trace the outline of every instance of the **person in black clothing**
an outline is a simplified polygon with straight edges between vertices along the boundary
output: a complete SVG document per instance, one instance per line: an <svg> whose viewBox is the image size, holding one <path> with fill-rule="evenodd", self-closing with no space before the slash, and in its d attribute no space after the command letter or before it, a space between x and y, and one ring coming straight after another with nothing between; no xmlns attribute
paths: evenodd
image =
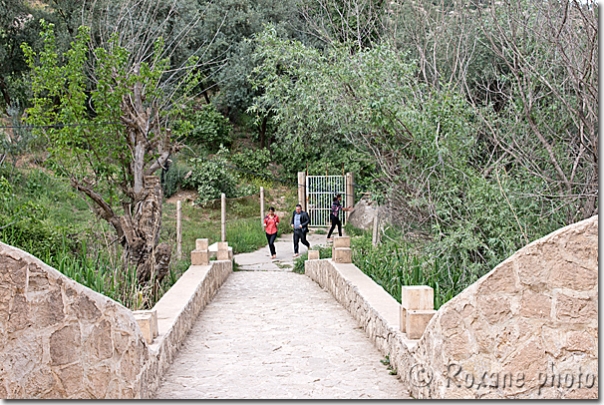
<svg viewBox="0 0 604 405"><path fill-rule="evenodd" d="M292 215L291 225L294 230L293 240L294 248L294 257L299 257L299 244L300 240L309 250L310 249L310 245L306 238L306 233L308 233L308 225L310 221L308 214L301 209L301 205L297 203L295 210Z"/></svg>
<svg viewBox="0 0 604 405"><path fill-rule="evenodd" d="M339 236L342 236L342 225L339 216L340 211L350 211L352 208L343 208L341 204L341 194L338 194L333 200L330 214L330 218L332 225L328 233L327 238L328 241L331 240L331 235L337 225L338 231Z"/></svg>

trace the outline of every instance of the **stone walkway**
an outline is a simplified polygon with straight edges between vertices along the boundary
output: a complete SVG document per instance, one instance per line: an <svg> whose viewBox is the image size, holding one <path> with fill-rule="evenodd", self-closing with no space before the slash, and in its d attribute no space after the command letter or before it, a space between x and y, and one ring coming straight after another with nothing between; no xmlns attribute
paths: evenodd
<svg viewBox="0 0 604 405"><path fill-rule="evenodd" d="M337 303L331 295L305 276L279 269L281 271L241 271L231 274L214 299L202 312L157 392L155 398L168 399L224 398L252 399L289 398L307 399L408 398L396 376L392 376L381 362L383 358L348 312ZM270 264L270 258L265 254L265 262Z"/></svg>
<svg viewBox="0 0 604 405"><path fill-rule="evenodd" d="M270 252L268 246L262 248L254 252L239 254L235 256L235 261L239 266L239 270L262 271L291 271L293 267L293 249L292 234L286 234L275 241L276 257L275 261L270 259ZM307 235L307 239L312 248L318 245L326 245L326 236L312 233ZM300 243L299 246L299 254L307 253L307 248Z"/></svg>

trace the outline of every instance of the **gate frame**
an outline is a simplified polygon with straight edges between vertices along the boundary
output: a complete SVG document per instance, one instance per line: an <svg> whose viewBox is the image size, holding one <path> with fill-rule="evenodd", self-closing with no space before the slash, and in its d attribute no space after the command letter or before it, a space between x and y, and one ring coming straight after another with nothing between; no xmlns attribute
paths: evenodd
<svg viewBox="0 0 604 405"><path fill-rule="evenodd" d="M298 172L298 202L302 207L303 210L307 212L309 207L308 177L306 172ZM343 207L354 206L354 194L353 181L354 177L352 172L349 172L342 176L344 181L343 203ZM343 226L348 219L350 212L345 211L342 219ZM310 224L309 228L321 228L328 227L331 225L314 225ZM322 176L311 176L314 177L331 177L329 176Z"/></svg>

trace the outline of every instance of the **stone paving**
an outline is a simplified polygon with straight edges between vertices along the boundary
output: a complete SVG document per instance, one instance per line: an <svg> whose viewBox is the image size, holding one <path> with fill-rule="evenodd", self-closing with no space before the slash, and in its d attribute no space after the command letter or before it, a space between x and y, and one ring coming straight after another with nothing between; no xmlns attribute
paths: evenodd
<svg viewBox="0 0 604 405"><path fill-rule="evenodd" d="M240 270L261 271L291 271L293 267L293 249L292 234L287 234L275 240L276 257L275 261L270 259L270 252L268 246L262 248L254 252L239 254L235 256L235 260L238 265ZM312 248L320 244L326 245L326 235L315 234L311 231L306 237ZM307 252L307 248L300 243L299 250L300 255Z"/></svg>
<svg viewBox="0 0 604 405"><path fill-rule="evenodd" d="M305 276L278 268L279 271L241 271L232 273L214 299L202 312L157 391L156 398L167 399L224 398L251 399L364 399L381 399L408 398L401 382L379 361L384 358L371 343L349 313L338 304L331 295ZM269 255L259 251L256 263L270 263ZM281 254L287 257L287 246L283 245Z"/></svg>

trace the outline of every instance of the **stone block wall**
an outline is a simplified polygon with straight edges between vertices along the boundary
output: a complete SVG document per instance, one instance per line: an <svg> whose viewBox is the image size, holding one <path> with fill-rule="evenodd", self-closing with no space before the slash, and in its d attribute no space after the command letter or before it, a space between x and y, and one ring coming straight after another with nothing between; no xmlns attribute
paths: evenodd
<svg viewBox="0 0 604 405"><path fill-rule="evenodd" d="M415 351L416 361L432 374L432 382L424 387L413 387L414 397L443 398L597 398L598 380L598 216L561 229L524 247L450 301L441 307L428 326Z"/></svg>
<svg viewBox="0 0 604 405"><path fill-rule="evenodd" d="M327 260L312 260L305 263L306 274L331 293L357 320L380 351L390 356L390 363L397 370L403 384L414 398L598 398L598 220L597 216L561 229L524 247L439 309L430 322L420 340L409 340L394 317L399 315L398 309L380 292L380 288L352 264L342 264Z"/></svg>
<svg viewBox="0 0 604 405"><path fill-rule="evenodd" d="M328 259L323 260L306 260L305 265L305 274L320 285L324 289L328 290L341 305L348 310L353 317L365 331L376 347L384 356L388 355L392 366L399 370L409 370L415 363L412 353L415 343L406 338L405 334L400 331L399 305L395 299L360 270L352 264L338 263ZM408 373L399 373L400 377L405 386L409 386Z"/></svg>
<svg viewBox="0 0 604 405"><path fill-rule="evenodd" d="M131 311L112 300L94 292L70 279L22 250L0 243L0 398L136 398L140 396L143 365L148 355L146 346Z"/></svg>
<svg viewBox="0 0 604 405"><path fill-rule="evenodd" d="M153 308L158 316L159 334L151 344L147 345L132 312L118 303L79 284L27 253L13 247L0 243L0 398L7 399L117 399L150 398L200 312L213 297L232 271L232 261L214 261L206 266L191 266Z"/></svg>
<svg viewBox="0 0 604 405"><path fill-rule="evenodd" d="M207 266L191 266L153 308L157 311L159 330L159 335L149 347L149 359L144 368L142 398L152 398L160 383L160 378L168 369L186 337L200 313L216 294L221 286L232 272L232 261L227 260L223 261L213 261Z"/></svg>

